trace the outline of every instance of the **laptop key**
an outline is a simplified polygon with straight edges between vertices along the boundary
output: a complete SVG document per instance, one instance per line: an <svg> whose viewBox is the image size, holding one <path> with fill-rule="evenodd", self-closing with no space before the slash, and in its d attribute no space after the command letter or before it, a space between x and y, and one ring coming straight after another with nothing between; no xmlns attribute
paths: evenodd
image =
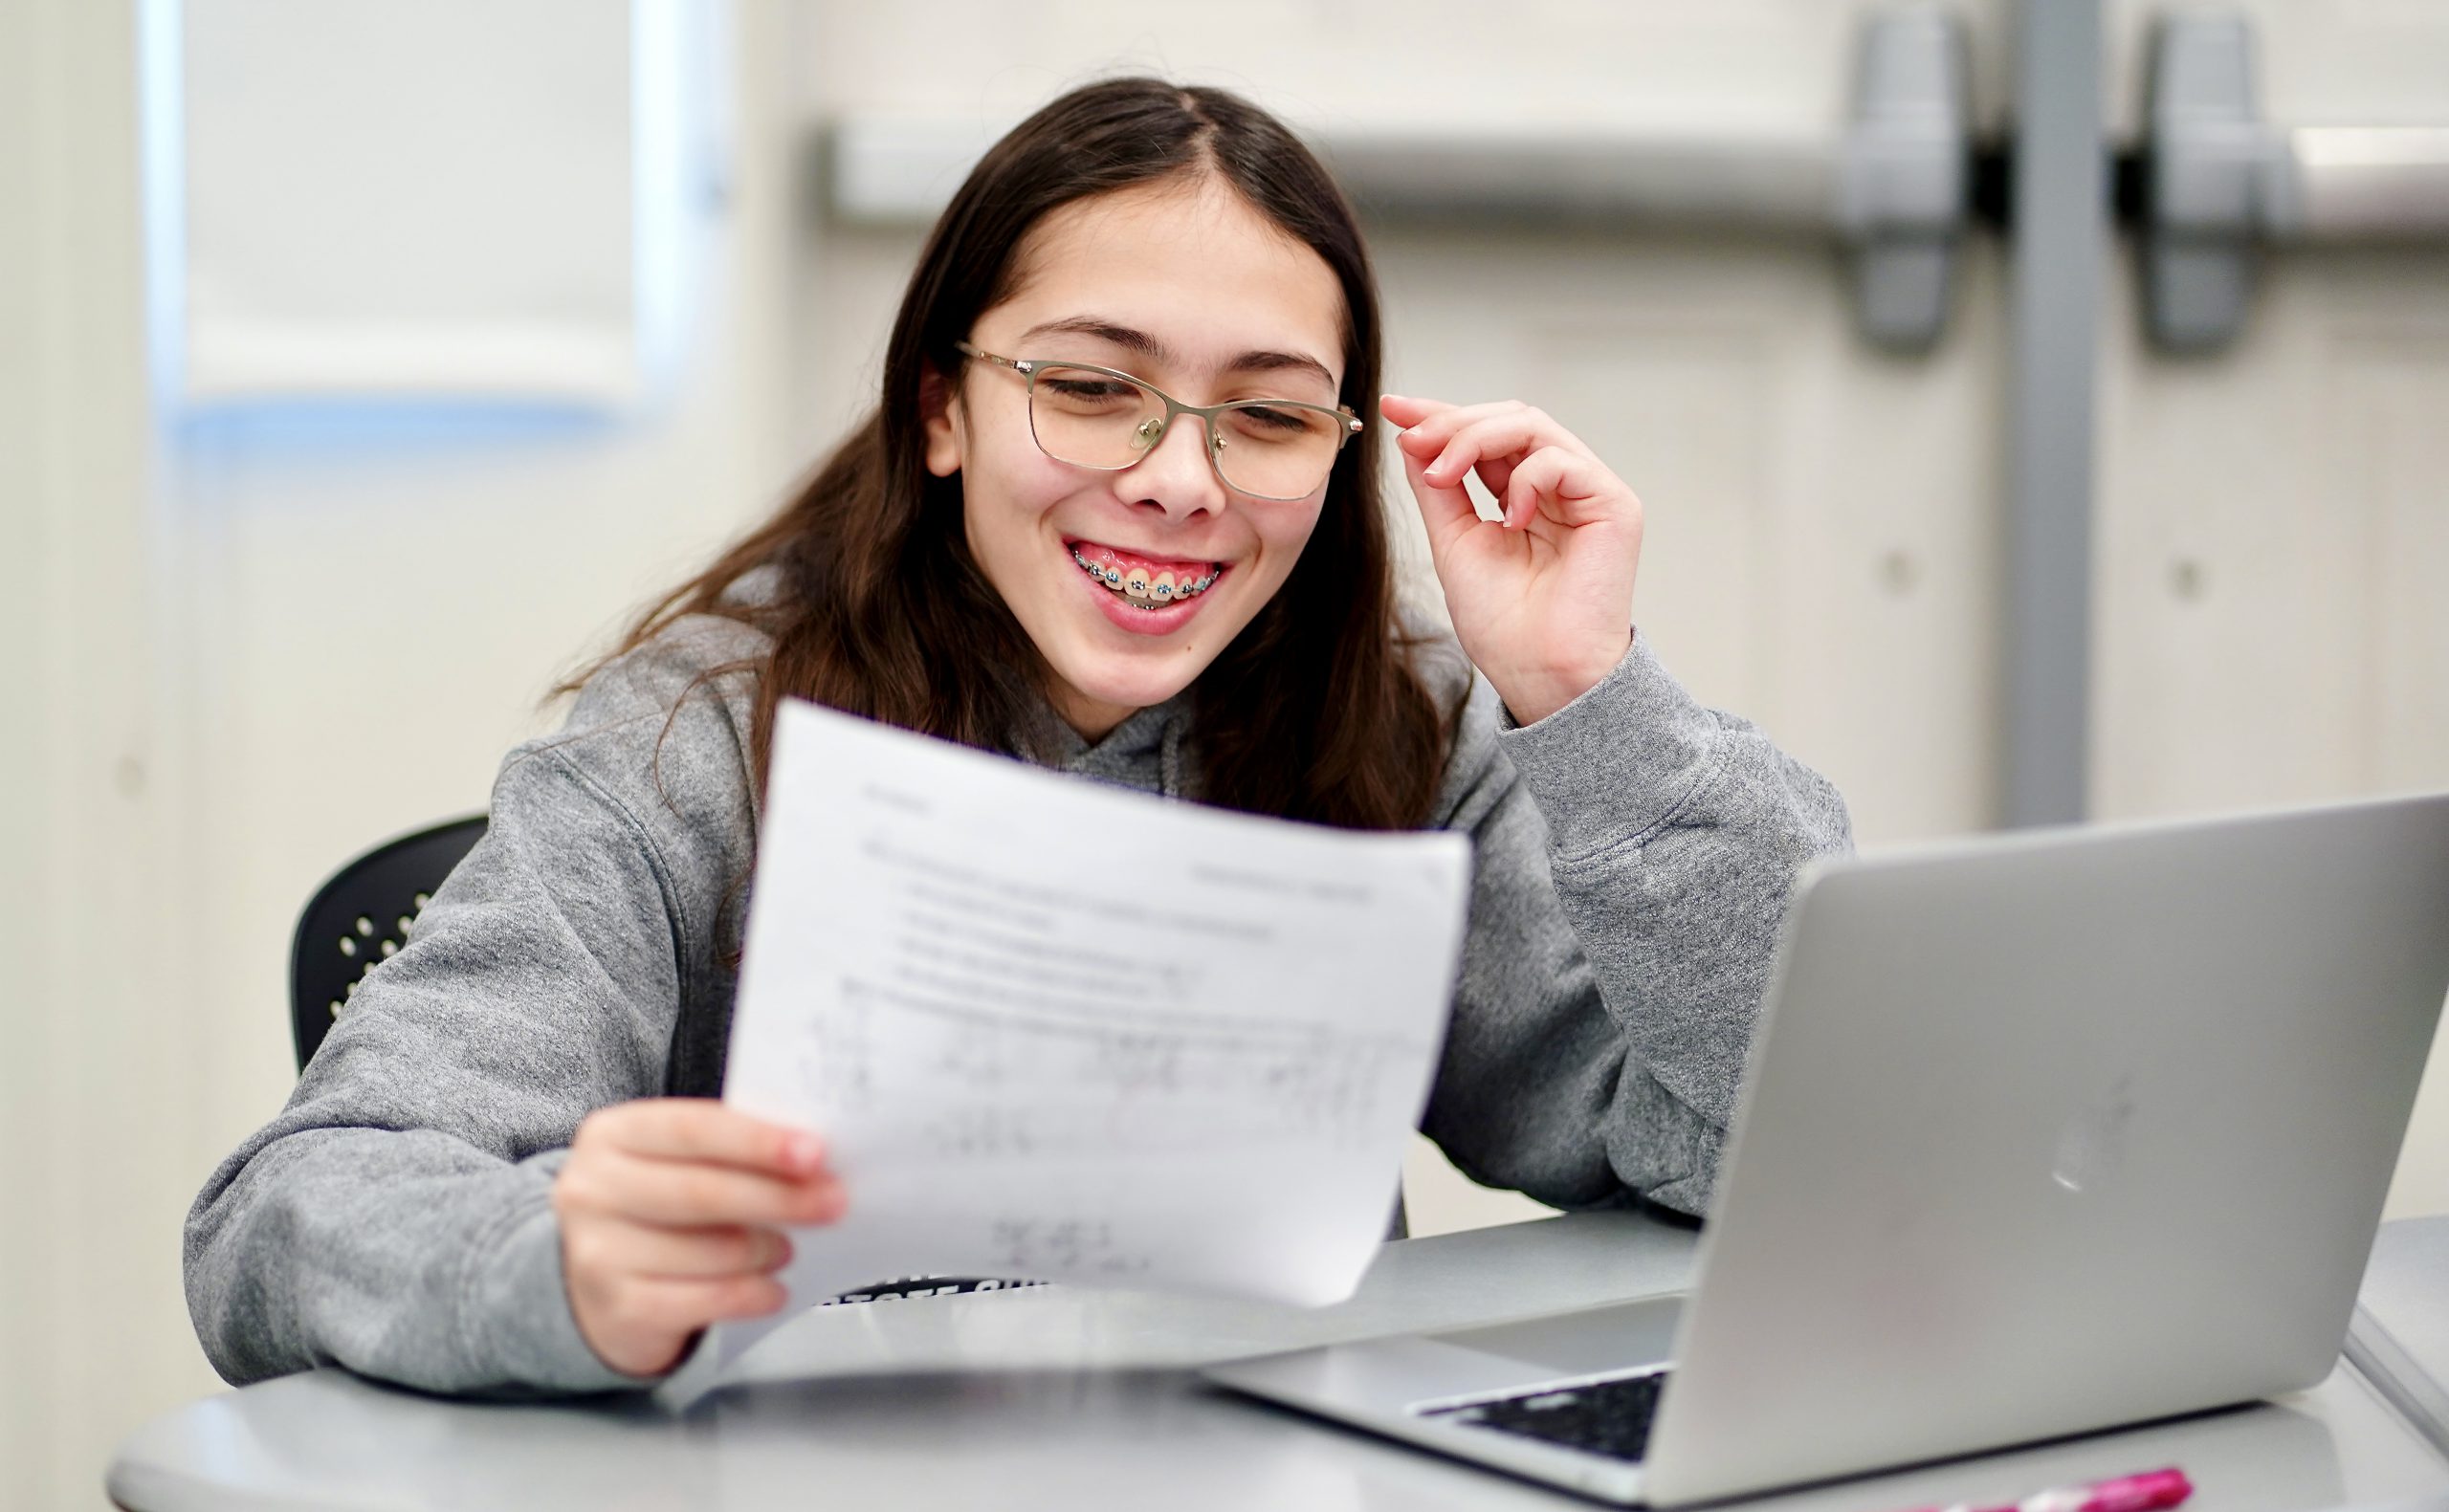
<svg viewBox="0 0 2449 1512"><path fill-rule="evenodd" d="M1638 1463L1644 1457L1666 1371L1653 1370L1631 1375L1561 1386L1548 1385L1510 1395L1417 1410L1422 1416L1449 1418L1459 1424L1509 1433Z"/></svg>

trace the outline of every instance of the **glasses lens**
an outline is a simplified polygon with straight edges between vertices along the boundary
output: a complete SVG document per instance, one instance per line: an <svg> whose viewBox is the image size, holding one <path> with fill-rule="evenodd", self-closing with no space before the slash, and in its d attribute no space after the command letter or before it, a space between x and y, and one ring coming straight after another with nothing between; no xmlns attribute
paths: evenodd
<svg viewBox="0 0 2449 1512"><path fill-rule="evenodd" d="M1164 402L1158 394L1135 383L1091 368L1048 364L1037 367L1030 389L1030 421L1037 443L1048 456L1072 465L1103 470L1127 468L1161 440L1166 428ZM1329 410L1278 402L1250 401L1229 406L1216 416L1212 430L1218 471L1235 491L1275 500L1304 498L1326 481L1344 435L1343 417Z"/></svg>
<svg viewBox="0 0 2449 1512"><path fill-rule="evenodd" d="M1257 496L1279 499L1304 498L1328 479L1344 433L1343 416L1326 409L1256 401L1227 407L1216 417L1214 434L1218 471L1235 490Z"/></svg>
<svg viewBox="0 0 2449 1512"><path fill-rule="evenodd" d="M1110 470L1131 465L1162 436L1165 409L1161 399L1136 384L1092 369L1048 365L1037 368L1030 391L1031 427L1041 449L1056 460L1083 467Z"/></svg>

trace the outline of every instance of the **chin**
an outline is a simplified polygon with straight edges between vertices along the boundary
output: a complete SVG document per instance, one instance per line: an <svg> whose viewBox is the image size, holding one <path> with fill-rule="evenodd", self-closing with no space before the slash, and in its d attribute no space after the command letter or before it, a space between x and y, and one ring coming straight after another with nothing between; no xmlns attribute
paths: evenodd
<svg viewBox="0 0 2449 1512"><path fill-rule="evenodd" d="M1178 655L1166 667L1118 667L1101 657L1081 666L1055 668L1060 676L1082 695L1098 703L1120 708L1138 709L1165 702L1186 689L1206 666L1185 667Z"/></svg>

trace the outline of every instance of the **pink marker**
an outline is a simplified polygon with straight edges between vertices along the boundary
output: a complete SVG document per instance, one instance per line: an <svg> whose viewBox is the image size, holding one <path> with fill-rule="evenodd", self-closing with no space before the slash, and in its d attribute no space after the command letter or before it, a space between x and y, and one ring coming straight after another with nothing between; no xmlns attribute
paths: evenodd
<svg viewBox="0 0 2449 1512"><path fill-rule="evenodd" d="M1922 1508L1916 1512L2156 1512L2176 1506L2189 1499L2194 1486L2182 1471L2173 1467L2074 1487L2065 1487L2042 1491L2005 1507L1978 1508L1964 1502L1942 1508Z"/></svg>

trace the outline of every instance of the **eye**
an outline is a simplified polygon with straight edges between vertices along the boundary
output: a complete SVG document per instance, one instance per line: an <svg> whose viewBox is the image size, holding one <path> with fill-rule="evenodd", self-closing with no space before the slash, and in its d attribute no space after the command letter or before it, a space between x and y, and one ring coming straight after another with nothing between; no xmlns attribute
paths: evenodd
<svg viewBox="0 0 2449 1512"><path fill-rule="evenodd" d="M1254 429L1292 432L1308 429L1313 422L1304 411L1268 406L1251 405L1234 411L1238 418Z"/></svg>
<svg viewBox="0 0 2449 1512"><path fill-rule="evenodd" d="M1065 399L1100 400L1118 398L1137 393L1132 386L1114 380L1098 378L1040 378L1040 387Z"/></svg>

